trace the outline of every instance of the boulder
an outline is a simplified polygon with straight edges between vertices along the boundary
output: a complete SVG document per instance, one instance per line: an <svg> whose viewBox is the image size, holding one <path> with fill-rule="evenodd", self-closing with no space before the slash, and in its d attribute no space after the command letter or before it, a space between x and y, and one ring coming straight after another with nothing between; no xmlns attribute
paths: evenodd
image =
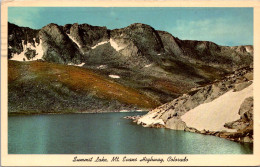
<svg viewBox="0 0 260 167"><path fill-rule="evenodd" d="M252 120L253 118L253 97L248 97L248 99L247 97L241 105L239 111L239 115L241 115L241 118L244 118L248 120Z"/></svg>
<svg viewBox="0 0 260 167"><path fill-rule="evenodd" d="M184 123L181 119L176 118L172 118L170 119L166 122L166 123L165 127L170 129L177 130L184 130L186 127L185 121Z"/></svg>
<svg viewBox="0 0 260 167"><path fill-rule="evenodd" d="M251 138L248 136L245 137L240 140L246 143L252 143L252 138Z"/></svg>
<svg viewBox="0 0 260 167"><path fill-rule="evenodd" d="M243 82L235 85L234 92L243 90L244 89L252 84L252 81L248 81L250 82Z"/></svg>
<svg viewBox="0 0 260 167"><path fill-rule="evenodd" d="M249 72L245 74L244 77L249 80L253 80L253 72Z"/></svg>

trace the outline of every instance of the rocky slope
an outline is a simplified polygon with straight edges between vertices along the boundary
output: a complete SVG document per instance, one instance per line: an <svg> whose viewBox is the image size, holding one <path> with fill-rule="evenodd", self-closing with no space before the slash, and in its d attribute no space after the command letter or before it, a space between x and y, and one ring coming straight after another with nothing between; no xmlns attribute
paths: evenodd
<svg viewBox="0 0 260 167"><path fill-rule="evenodd" d="M205 41L184 41L177 38L166 32L157 30L146 24L136 23L124 28L118 29L110 30L105 27L99 27L86 24L69 24L62 26L54 24L49 24L38 30L22 27L9 23L8 26L8 56L9 60L22 61L19 65L23 66L24 61L31 61L40 60L51 63L56 63L66 65L75 66L89 70L98 75L114 81L120 85L133 89L150 98L155 102L153 106L157 106L170 101L187 92L192 88L204 85L244 67L252 67L253 61L253 46L240 46L234 47L220 46L214 43ZM21 97L16 96L10 99L13 106L17 106L15 100ZM10 86L9 96L14 95Z"/></svg>
<svg viewBox="0 0 260 167"><path fill-rule="evenodd" d="M135 122L144 126L145 127L162 127L177 130L183 130L191 132L213 135L241 142L253 142L253 68L243 68L224 78L218 81L216 81L203 87L198 87L191 89L191 91L151 111L140 118L135 119Z"/></svg>

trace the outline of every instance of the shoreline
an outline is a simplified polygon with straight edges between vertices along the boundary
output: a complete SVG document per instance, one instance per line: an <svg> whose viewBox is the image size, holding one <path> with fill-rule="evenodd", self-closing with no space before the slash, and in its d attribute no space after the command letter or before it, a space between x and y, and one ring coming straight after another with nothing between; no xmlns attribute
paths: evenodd
<svg viewBox="0 0 260 167"><path fill-rule="evenodd" d="M217 137L240 143L244 143L253 144L253 138L251 138L248 136L245 135L251 133L253 133L249 130L242 132L243 131L235 132L217 131L202 130L202 131L196 129L191 127L187 127L180 131L195 133L204 135L208 135ZM162 128L172 130L177 130L175 129L166 128L165 125L159 124L155 124L148 126L143 125L142 123L138 123L138 119L139 119L142 117L139 115L135 116L127 116L123 118L127 119L132 120L132 122L139 126L141 125L142 126L148 128ZM247 137L247 138L245 141L244 138Z"/></svg>
<svg viewBox="0 0 260 167"><path fill-rule="evenodd" d="M70 114L98 114L115 113L129 113L133 112L144 113L142 112L148 113L148 111L142 110L128 110L126 111L99 111L97 112L93 111L95 112L90 111L76 112L14 112L8 113L8 116L27 115L53 115Z"/></svg>

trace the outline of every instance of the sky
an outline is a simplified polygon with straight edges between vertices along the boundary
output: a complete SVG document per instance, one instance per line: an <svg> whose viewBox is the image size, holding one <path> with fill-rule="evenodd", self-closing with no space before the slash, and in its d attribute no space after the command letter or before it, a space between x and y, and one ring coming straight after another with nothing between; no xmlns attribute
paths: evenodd
<svg viewBox="0 0 260 167"><path fill-rule="evenodd" d="M215 7L207 8L192 7L188 8L180 7L118 7L8 7L8 21L17 25L25 27L29 27L35 29L39 29L50 23L55 23L59 25L78 23L80 24L85 23L97 26L105 26L110 29L122 28L134 23L142 23L150 25L157 30L161 30L169 32L174 36L184 40L196 40L211 41L221 45L231 46L244 45L253 45L253 8L219 8Z"/></svg>

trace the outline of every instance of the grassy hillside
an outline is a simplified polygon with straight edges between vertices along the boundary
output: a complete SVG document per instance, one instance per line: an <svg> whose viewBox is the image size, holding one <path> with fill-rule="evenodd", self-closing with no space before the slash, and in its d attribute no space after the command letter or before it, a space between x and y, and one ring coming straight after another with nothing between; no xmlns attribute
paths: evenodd
<svg viewBox="0 0 260 167"><path fill-rule="evenodd" d="M152 98L139 92L140 91L119 84L105 76L101 76L95 73L90 70L74 66L70 66L52 63L36 61L30 62L18 62L9 60L8 65L8 98L9 112L24 112L28 113L33 112L66 112L93 111L102 111L107 110L114 111L124 109L132 109L136 108L149 109L153 108L159 105L160 103Z"/></svg>

